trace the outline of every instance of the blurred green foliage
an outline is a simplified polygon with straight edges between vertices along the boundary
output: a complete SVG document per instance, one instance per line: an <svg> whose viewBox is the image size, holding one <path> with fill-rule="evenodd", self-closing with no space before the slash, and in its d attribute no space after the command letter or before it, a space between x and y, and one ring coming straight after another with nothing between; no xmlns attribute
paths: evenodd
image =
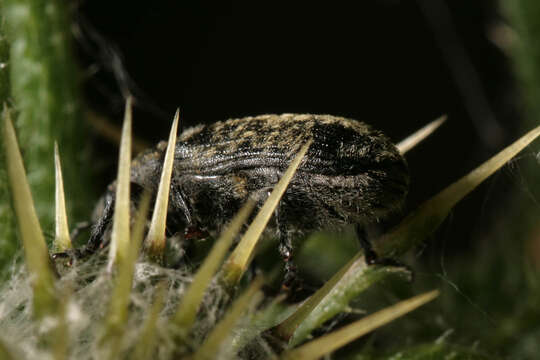
<svg viewBox="0 0 540 360"><path fill-rule="evenodd" d="M15 117L15 124L39 218L46 235L50 241L54 235L54 173L53 150L54 140L58 141L62 160L68 207L68 215L72 225L76 220L84 217L91 205L92 193L89 176L90 168L87 164L88 144L84 142L86 127L80 113L78 79L72 51L70 45L71 37L65 4L55 0L5 0L0 2L2 18L2 32L0 48L3 66L0 77L0 93L4 103L9 94ZM13 237L10 233L2 234L1 251L3 263L13 255ZM8 214L2 222L11 221ZM5 198L6 194L4 190L1 194Z"/></svg>
<svg viewBox="0 0 540 360"><path fill-rule="evenodd" d="M514 32L512 37L511 48L512 59L514 63L515 72L519 79L522 90L520 98L524 100L523 105L525 105L524 109L523 128L527 129L538 124L540 119L540 103L538 100L540 96L540 44L537 42L540 37L540 2L533 0L501 0L503 12L509 22L510 28Z"/></svg>
<svg viewBox="0 0 540 360"><path fill-rule="evenodd" d="M12 259L17 249L15 234L15 222L13 212L10 203L10 198L5 163L3 139L0 135L0 269ZM3 107L8 105L10 100L9 63L9 43L5 34L5 22L0 11L0 105Z"/></svg>

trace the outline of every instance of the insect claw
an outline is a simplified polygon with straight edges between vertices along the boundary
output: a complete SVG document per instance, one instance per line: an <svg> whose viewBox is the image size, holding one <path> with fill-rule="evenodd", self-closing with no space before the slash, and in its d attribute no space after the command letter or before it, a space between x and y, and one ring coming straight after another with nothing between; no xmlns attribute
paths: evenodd
<svg viewBox="0 0 540 360"><path fill-rule="evenodd" d="M365 260L367 265L373 265L378 263L378 255L373 249L372 245L368 239L366 231L364 227L359 224L357 224L355 228L360 247L363 249Z"/></svg>

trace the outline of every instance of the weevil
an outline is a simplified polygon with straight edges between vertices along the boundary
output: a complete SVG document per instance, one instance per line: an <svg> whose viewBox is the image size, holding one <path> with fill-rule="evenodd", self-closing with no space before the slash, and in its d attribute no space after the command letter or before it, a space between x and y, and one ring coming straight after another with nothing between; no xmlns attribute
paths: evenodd
<svg viewBox="0 0 540 360"><path fill-rule="evenodd" d="M312 144L278 205L269 228L279 239L279 251L286 264L286 282L290 282L295 274L291 260L293 248L291 240L317 230L339 228L349 224L356 224L360 242L366 252L369 263L376 257L361 230L366 225L384 218L402 206L408 190L409 180L407 163L397 149L385 135L362 122L338 116L303 114L282 114L240 118L188 128L177 137L168 213L168 231L185 231L187 236L216 232L234 216L250 196L261 206L286 169L301 145L312 139ZM148 189L156 193L160 177L166 145L163 141L157 147L142 154L133 160L131 176L132 190ZM106 192L104 209L92 232L87 250L92 251L105 243L105 233L110 226L114 205L114 185Z"/></svg>

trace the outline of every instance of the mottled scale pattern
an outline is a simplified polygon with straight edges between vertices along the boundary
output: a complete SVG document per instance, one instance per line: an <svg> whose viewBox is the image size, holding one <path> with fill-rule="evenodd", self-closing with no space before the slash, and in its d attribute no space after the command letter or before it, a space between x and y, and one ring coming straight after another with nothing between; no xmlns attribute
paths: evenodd
<svg viewBox="0 0 540 360"><path fill-rule="evenodd" d="M265 115L235 119L219 122L206 126L201 125L187 130L179 136L176 157L179 168L189 173L217 175L227 173L237 169L260 167L274 167L284 170L302 145L310 139L314 139L305 160L299 170L316 174L331 175L355 175L371 168L384 167L393 163L401 165L406 173L403 160L392 143L379 131L373 130L367 124L350 119L328 115L294 114Z"/></svg>

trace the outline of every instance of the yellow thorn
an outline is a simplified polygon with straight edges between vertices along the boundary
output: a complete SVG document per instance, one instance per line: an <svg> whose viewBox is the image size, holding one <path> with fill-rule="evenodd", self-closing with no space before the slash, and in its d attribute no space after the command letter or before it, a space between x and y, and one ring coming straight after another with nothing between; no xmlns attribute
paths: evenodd
<svg viewBox="0 0 540 360"><path fill-rule="evenodd" d="M223 274L222 281L227 288L232 288L236 285L247 268L258 240L265 228L288 185L295 173L308 149L312 142L311 140L303 146L277 184L250 226L223 267Z"/></svg>
<svg viewBox="0 0 540 360"><path fill-rule="evenodd" d="M442 115L442 116L431 122L407 137L401 141L396 145L401 154L404 154L417 145L429 136L434 132L446 121L447 117L446 115Z"/></svg>
<svg viewBox="0 0 540 360"><path fill-rule="evenodd" d="M62 172L59 152L57 143L55 142L54 148L55 154L55 181L56 185L55 192L55 202L56 206L55 217L55 223L56 221L54 247L56 251L65 251L72 248L72 245L70 237L66 211L64 189Z"/></svg>
<svg viewBox="0 0 540 360"><path fill-rule="evenodd" d="M117 275L115 281L115 285L112 290L112 294L105 323L105 330L102 338L109 346L109 358L116 360L122 339L125 334L125 325L128 319L130 298L136 262L142 242L151 196L149 192L145 191L142 196L139 207L136 213L132 232L133 234L126 258L117 264Z"/></svg>
<svg viewBox="0 0 540 360"><path fill-rule="evenodd" d="M130 179L131 157L132 108L132 99L130 95L126 100L125 113L120 146L118 172L116 187L115 204L113 226L111 237L111 243L109 255L109 268L117 261L122 261L128 257L130 237Z"/></svg>
<svg viewBox="0 0 540 360"><path fill-rule="evenodd" d="M174 153L176 142L177 130L179 118L179 110L177 110L175 115L170 134L162 171L160 182L149 231L147 237L147 241L149 249L151 255L158 258L161 257L165 248L165 233L170 186L174 160Z"/></svg>
<svg viewBox="0 0 540 360"><path fill-rule="evenodd" d="M203 296L212 279L231 244L252 211L254 206L254 201L250 198L222 233L220 237L213 247L194 277L192 282L179 303L174 318L174 323L187 333L195 321L198 310L203 299Z"/></svg>
<svg viewBox="0 0 540 360"><path fill-rule="evenodd" d="M58 309L58 302L54 287L54 274L50 266L50 260L46 244L35 209L31 193L15 133L8 109L5 108L3 114L3 134L6 156L6 167L22 241L25 255L26 264L32 280L33 292L34 311L37 318L42 318L47 315L55 314Z"/></svg>
<svg viewBox="0 0 540 360"><path fill-rule="evenodd" d="M431 301L439 295L439 291L435 290L430 292L419 295L401 302L363 318L355 322L305 344L284 354L282 358L289 360L313 360L318 359L340 348L366 334L402 316Z"/></svg>
<svg viewBox="0 0 540 360"><path fill-rule="evenodd" d="M374 245L376 253L382 256L395 256L401 254L420 242L432 233L446 217L452 208L468 194L540 135L540 125L532 130L466 175L420 205L415 211L411 213L398 225L382 236Z"/></svg>
<svg viewBox="0 0 540 360"><path fill-rule="evenodd" d="M289 341L293 336L299 325L304 322L319 304L323 301L326 296L332 292L349 272L352 269L357 265L363 266L366 263L360 253L359 253L354 257L337 272L327 281L313 294L300 305L295 311L279 324L275 326L272 330L273 335L278 337L284 341Z"/></svg>
<svg viewBox="0 0 540 360"><path fill-rule="evenodd" d="M206 360L215 359L221 346L233 332L233 329L239 319L252 302L258 302L262 300L260 296L256 296L263 283L263 277L258 277L253 281L249 287L239 298L235 300L228 311L223 318L212 330L204 342L199 348L192 358L194 360Z"/></svg>

